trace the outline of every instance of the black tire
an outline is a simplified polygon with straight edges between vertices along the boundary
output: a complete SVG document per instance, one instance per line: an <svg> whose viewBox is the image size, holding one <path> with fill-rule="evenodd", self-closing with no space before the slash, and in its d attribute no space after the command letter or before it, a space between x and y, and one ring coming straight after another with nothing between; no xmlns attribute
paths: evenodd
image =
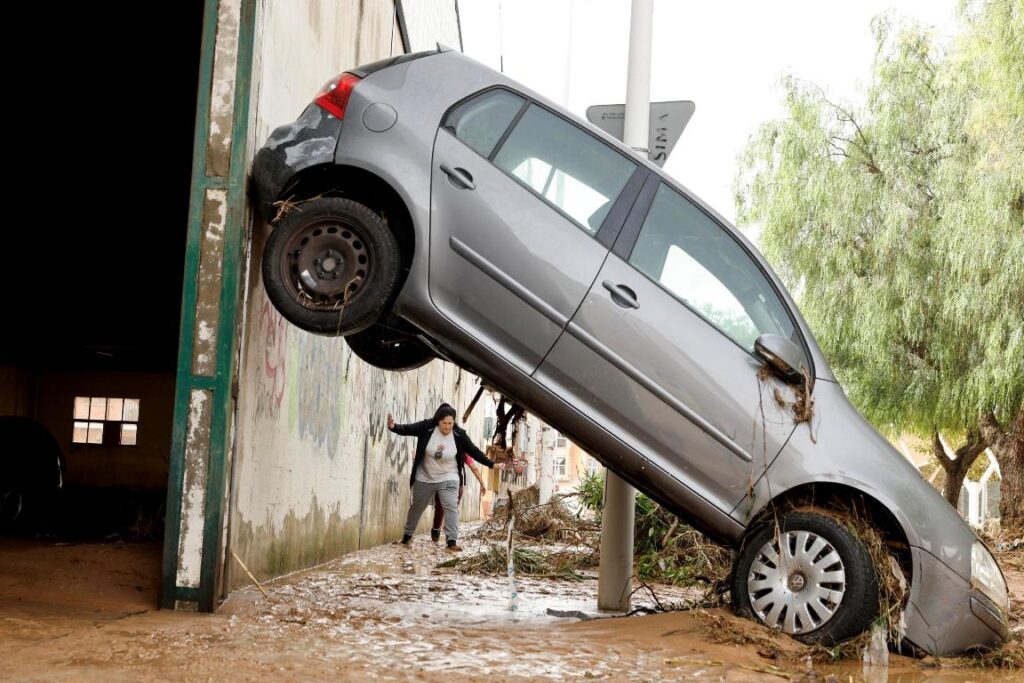
<svg viewBox="0 0 1024 683"><path fill-rule="evenodd" d="M22 492L17 486L6 486L0 485L0 528L9 525L13 525L21 520L24 507L24 498Z"/></svg>
<svg viewBox="0 0 1024 683"><path fill-rule="evenodd" d="M731 580L733 602L737 613L788 633L800 642L830 646L865 632L879 611L879 597L876 573L870 555L862 542L836 518L825 514L801 511L786 513L781 517L778 530L774 524L762 525L748 534L734 564ZM778 554L780 541L789 545L790 566L783 571L779 562L777 574L772 572L771 549ZM828 547L816 550L817 539L823 539ZM831 580L839 576L838 567L843 577L842 583ZM799 549L799 541L805 538L804 547ZM827 599L819 599L823 593L829 595ZM841 564L836 564L833 551Z"/></svg>
<svg viewBox="0 0 1024 683"><path fill-rule="evenodd" d="M346 341L354 354L363 361L377 368L392 371L409 371L423 366L435 358L433 352L410 331L405 330L402 325L391 325L386 321L375 324L363 331L353 335L346 336Z"/></svg>
<svg viewBox="0 0 1024 683"><path fill-rule="evenodd" d="M262 260L262 274L268 297L285 319L304 330L322 335L341 336L360 332L375 323L385 311L397 289L400 275L400 256L397 241L383 219L364 205L348 199L333 197L323 197L300 203L275 224L264 248Z"/></svg>

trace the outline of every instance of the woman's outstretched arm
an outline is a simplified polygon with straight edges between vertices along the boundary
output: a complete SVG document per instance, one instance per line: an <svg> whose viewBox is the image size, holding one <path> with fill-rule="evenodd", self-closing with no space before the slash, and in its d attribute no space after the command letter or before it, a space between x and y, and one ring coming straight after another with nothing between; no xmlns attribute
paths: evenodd
<svg viewBox="0 0 1024 683"><path fill-rule="evenodd" d="M389 430L398 435L415 435L421 433L433 426L432 420L425 420L418 422L406 424L400 424L395 421L392 414L388 413L387 418L387 426Z"/></svg>

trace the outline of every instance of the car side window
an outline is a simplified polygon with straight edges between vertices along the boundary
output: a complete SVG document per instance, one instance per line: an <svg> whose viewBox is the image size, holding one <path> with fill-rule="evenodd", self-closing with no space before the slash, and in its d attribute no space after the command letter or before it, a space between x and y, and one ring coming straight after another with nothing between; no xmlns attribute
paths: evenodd
<svg viewBox="0 0 1024 683"><path fill-rule="evenodd" d="M657 191L629 259L631 264L678 298L746 350L753 351L756 338L765 332L791 339L795 339L795 327L783 303L760 268L743 248L714 220L676 191L662 183Z"/></svg>
<svg viewBox="0 0 1024 683"><path fill-rule="evenodd" d="M577 126L535 104L530 105L494 156L494 163L520 183L545 200L591 235L596 234L616 199L637 167L635 163Z"/></svg>
<svg viewBox="0 0 1024 683"><path fill-rule="evenodd" d="M489 158L499 140L525 102L523 98L504 90L491 90L456 107L446 118L444 126L460 140L485 158Z"/></svg>

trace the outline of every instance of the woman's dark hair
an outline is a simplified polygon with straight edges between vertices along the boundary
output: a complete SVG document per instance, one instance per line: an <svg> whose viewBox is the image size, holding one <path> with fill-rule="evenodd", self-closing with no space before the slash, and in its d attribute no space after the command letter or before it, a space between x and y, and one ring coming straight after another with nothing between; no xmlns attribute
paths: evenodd
<svg viewBox="0 0 1024 683"><path fill-rule="evenodd" d="M433 417L434 424L439 424L445 417L450 417L454 420L456 420L456 411L449 403L442 403L437 409Z"/></svg>

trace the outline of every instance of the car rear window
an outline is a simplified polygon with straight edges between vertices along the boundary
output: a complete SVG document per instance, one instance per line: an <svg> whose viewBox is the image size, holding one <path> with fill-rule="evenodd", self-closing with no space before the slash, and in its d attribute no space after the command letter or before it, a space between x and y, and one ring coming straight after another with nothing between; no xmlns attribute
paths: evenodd
<svg viewBox="0 0 1024 683"><path fill-rule="evenodd" d="M489 157L495 146L525 102L523 98L504 90L492 90L460 105L450 113L444 124L456 137L482 156Z"/></svg>

